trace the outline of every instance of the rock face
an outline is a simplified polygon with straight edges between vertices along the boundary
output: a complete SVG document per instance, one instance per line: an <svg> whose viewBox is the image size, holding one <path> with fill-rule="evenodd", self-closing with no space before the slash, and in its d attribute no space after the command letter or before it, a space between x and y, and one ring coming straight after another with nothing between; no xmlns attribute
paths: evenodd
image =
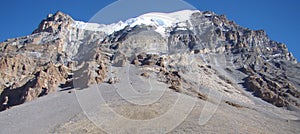
<svg viewBox="0 0 300 134"><path fill-rule="evenodd" d="M180 11L190 13L188 19L166 25L159 25L155 23L141 23L135 18L136 25L122 23L123 27L116 28L115 32L111 33L107 31L112 25L93 24L75 21L69 16L61 12L57 12L53 15L48 15L31 35L13 39L9 39L0 44L0 110L4 110L12 106L18 105L56 91L58 87L77 87L83 89L90 85L105 82L112 84L116 83L118 78L108 77L109 67L121 68L130 64L147 71L142 75L147 78L154 77L159 81L169 84L169 89L205 100L208 99L205 89L213 89L223 94L228 98L244 102L249 102L247 98L243 95L243 91L250 92L255 96L278 107L284 107L292 109L300 109L300 85L299 64L284 44L269 39L265 31L261 30L253 30L242 27L229 20L223 15L217 15L212 12L188 11ZM159 17L150 20L159 20ZM72 86L74 80L76 85Z"/></svg>
<svg viewBox="0 0 300 134"><path fill-rule="evenodd" d="M51 14L48 15L47 18L42 21L37 29L33 31L33 34L42 32L55 33L63 31L65 29L69 29L71 24L73 23L73 19L69 16L59 11L53 15Z"/></svg>
<svg viewBox="0 0 300 134"><path fill-rule="evenodd" d="M0 111L4 110L9 107L21 104L56 91L59 86L65 87L63 86L73 87L72 82L72 73L76 67L78 61L74 60L79 49L84 49L81 44L87 44L89 43L80 41L85 40L92 41L86 47L95 46L98 39L88 39L91 35L86 31L70 27L75 22L71 17L61 12L58 12L53 15L48 15L46 19L42 21L38 28L34 31L32 35L8 40L0 44L1 53L0 62L0 77L1 75L0 84ZM106 67L103 59L101 53L92 47L95 51L90 51L91 53L87 54L83 51L79 54L82 59L88 58L93 60L85 63L86 64L90 64L90 73L91 77L86 84L99 83L103 82L105 78L105 71ZM89 32L91 33L98 34L97 36L103 36L98 32ZM84 37L86 33L89 37Z"/></svg>

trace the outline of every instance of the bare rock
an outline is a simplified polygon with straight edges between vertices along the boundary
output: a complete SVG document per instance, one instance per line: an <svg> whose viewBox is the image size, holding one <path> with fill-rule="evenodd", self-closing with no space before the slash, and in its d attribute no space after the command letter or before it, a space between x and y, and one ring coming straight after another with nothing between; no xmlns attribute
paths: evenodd
<svg viewBox="0 0 300 134"><path fill-rule="evenodd" d="M123 53L119 52L117 52L113 57L112 63L113 61L113 66L120 67L124 67L125 66L127 62L127 58L126 57Z"/></svg>
<svg viewBox="0 0 300 134"><path fill-rule="evenodd" d="M59 11L52 15L48 15L47 18L42 21L39 26L33 33L45 32L54 33L58 32L58 31L63 29L64 28L69 28L70 24L72 24L73 20L70 16Z"/></svg>
<svg viewBox="0 0 300 134"><path fill-rule="evenodd" d="M108 78L110 79L106 82L110 84L114 84L118 82L119 82L119 78L115 77L111 77L113 78Z"/></svg>
<svg viewBox="0 0 300 134"><path fill-rule="evenodd" d="M151 76L146 72L145 72L140 75L146 78L149 78Z"/></svg>

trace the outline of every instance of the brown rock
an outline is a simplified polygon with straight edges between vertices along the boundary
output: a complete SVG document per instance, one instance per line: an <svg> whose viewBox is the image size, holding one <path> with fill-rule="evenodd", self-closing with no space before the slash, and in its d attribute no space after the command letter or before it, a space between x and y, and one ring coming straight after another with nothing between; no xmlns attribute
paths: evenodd
<svg viewBox="0 0 300 134"><path fill-rule="evenodd" d="M151 76L146 72L145 72L140 75L146 78L149 78Z"/></svg>
<svg viewBox="0 0 300 134"><path fill-rule="evenodd" d="M179 86L172 85L168 88L172 89L177 92L181 92L181 90Z"/></svg>
<svg viewBox="0 0 300 134"><path fill-rule="evenodd" d="M106 82L110 84L114 84L120 81L119 80L117 77L111 77L113 78L108 78L110 79Z"/></svg>

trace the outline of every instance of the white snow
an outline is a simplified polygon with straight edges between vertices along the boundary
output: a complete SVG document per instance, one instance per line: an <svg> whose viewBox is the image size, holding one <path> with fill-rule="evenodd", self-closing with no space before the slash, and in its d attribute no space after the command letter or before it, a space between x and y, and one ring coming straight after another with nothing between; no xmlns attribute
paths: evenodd
<svg viewBox="0 0 300 134"><path fill-rule="evenodd" d="M75 21L73 25L72 26L76 28L88 30L93 31L100 31L104 32L108 34L112 34L113 32L118 31L122 29L126 26L127 26L126 24L120 21L121 22L111 24L109 25L94 23L87 23L80 21Z"/></svg>
<svg viewBox="0 0 300 134"><path fill-rule="evenodd" d="M282 55L280 53L276 53L278 54L270 55L270 57L277 58L275 57L280 57Z"/></svg>
<svg viewBox="0 0 300 134"><path fill-rule="evenodd" d="M187 23L178 23L177 26L182 27L187 27Z"/></svg>
<svg viewBox="0 0 300 134"><path fill-rule="evenodd" d="M184 23L179 23L182 22L189 21L191 15L196 12L201 12L197 10L183 10L181 11L170 13L164 13L154 12L145 14L138 17L129 19L125 21L126 22L120 21L120 22L107 25L103 24L91 23L87 23L79 21L75 21L72 27L88 30L95 31L101 31L106 33L107 34L111 34L116 31L118 31L124 28L129 25L131 27L144 24L145 25L154 26L158 29L154 30L164 36L166 32L166 28L169 27L177 25L186 26Z"/></svg>
<svg viewBox="0 0 300 134"><path fill-rule="evenodd" d="M181 27L177 28L175 29L177 30L187 30L187 28Z"/></svg>

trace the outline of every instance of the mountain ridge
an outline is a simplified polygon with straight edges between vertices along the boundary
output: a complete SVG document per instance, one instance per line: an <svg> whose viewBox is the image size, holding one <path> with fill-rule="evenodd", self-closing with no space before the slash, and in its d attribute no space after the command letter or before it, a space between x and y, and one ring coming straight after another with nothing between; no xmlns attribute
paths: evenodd
<svg viewBox="0 0 300 134"><path fill-rule="evenodd" d="M227 19L225 15L218 15L210 11L197 11L186 10L173 13L150 13L116 23L108 25L76 21L70 16L61 12L50 14L44 19L31 35L7 40L0 44L0 124L4 127L0 132L6 133L33 132L39 133L46 131L50 133L103 133L108 132L131 133L143 132L144 128L152 132L193 133L209 133L213 132L224 133L298 133L300 116L300 65L290 52L285 44L271 40L264 30L252 30L238 25ZM182 107L175 109L175 113L169 117L174 121L185 114L191 105L195 104L188 117L177 127L171 130L166 130L171 123L169 119L165 121L148 125L130 122L125 125L121 122L113 122L108 114L103 115L95 113L91 114L86 107L96 108L99 104L93 95L100 94L106 102L96 111L100 111L108 106L116 112L129 119L136 120L148 120L162 115L173 105L178 104L173 101L181 95L194 101L180 101ZM128 102L146 102L157 95L160 91L166 91L157 103L139 106ZM139 93L149 92L148 86L154 89L149 96L125 96L133 88ZM97 115L105 121L112 124L102 128L90 116ZM198 124L203 115L212 118L202 125ZM83 96L89 93L92 96ZM27 126L29 121L32 126ZM217 110L212 111L216 106ZM35 116L36 111L40 112Z"/></svg>
<svg viewBox="0 0 300 134"><path fill-rule="evenodd" d="M184 84L178 76L171 75L175 72L183 73L182 65L177 65L170 62L176 58L180 59L184 56L194 56L200 58L199 66L211 73L213 72L217 75L224 76L217 79L223 80L228 83L237 83L231 81L242 81L242 85L255 96L278 107L287 107L290 109L298 109L300 104L299 99L299 78L296 73L299 68L299 63L288 50L285 44L270 40L264 30L251 30L240 26L229 20L223 15L218 15L209 11L186 11L177 12L177 16L189 14L188 20L184 19L166 24L167 20L162 20L160 17L167 14L151 13L134 18L127 21L109 25L79 22L74 20L69 16L59 11L53 15L49 15L42 21L37 29L33 31L33 34L23 37L8 40L1 43L1 84L2 90L0 99L1 103L5 102L6 95L12 101L8 101L8 106L13 106L26 102L55 91L55 87L68 82L73 82L70 76L79 63L92 59L97 63L92 63L88 67L89 72L86 84L100 83L112 80L107 75L107 66L124 66L126 61L138 66L157 66L166 72L168 79L165 81L171 85L172 89L194 96L194 91L190 91L183 87ZM229 80L228 73L233 77L237 80ZM188 62L183 59L182 64L189 66ZM168 61L169 65L163 65L163 60ZM199 90L196 95L205 96ZM94 65L101 66L94 69L92 69ZM176 57L176 53L183 54ZM156 53L147 53L152 50ZM5 109L2 104L0 109ZM34 68L28 70L29 66ZM8 76L5 72L11 73ZM172 14L176 17L176 12Z"/></svg>

